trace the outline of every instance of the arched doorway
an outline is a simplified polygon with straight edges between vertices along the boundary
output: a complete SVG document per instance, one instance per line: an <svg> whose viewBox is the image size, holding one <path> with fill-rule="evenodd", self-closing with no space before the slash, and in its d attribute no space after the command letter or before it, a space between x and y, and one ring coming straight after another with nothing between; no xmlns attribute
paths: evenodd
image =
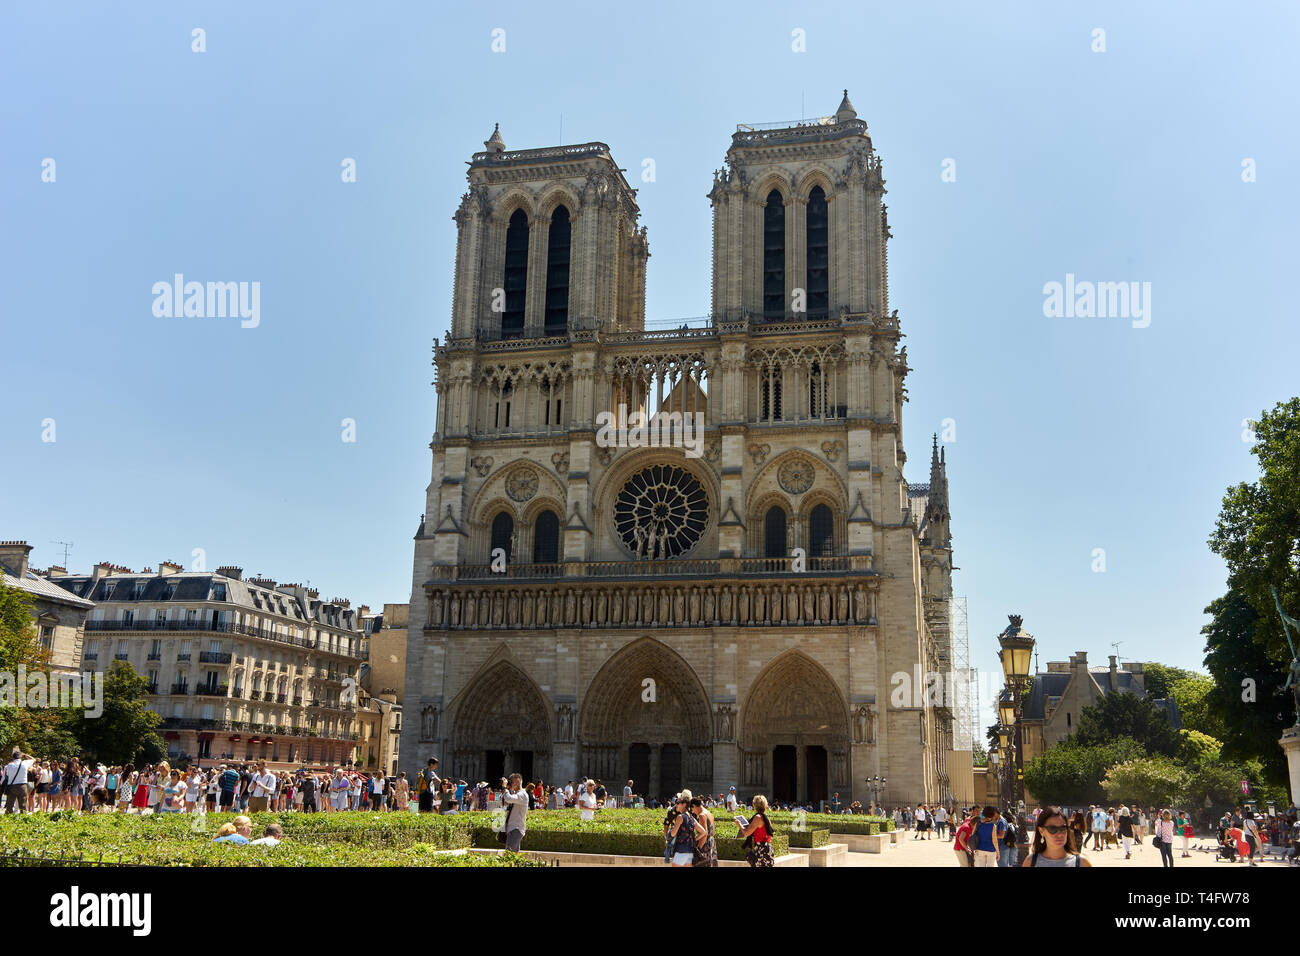
<svg viewBox="0 0 1300 956"><path fill-rule="evenodd" d="M602 666L583 697L579 720L579 774L600 778L610 790L620 789L613 786L632 778L634 792L648 799L670 797L684 787L700 792L712 788L712 752L709 704L704 689L686 661L665 644L650 638L641 638L616 653Z"/></svg>
<svg viewBox="0 0 1300 956"><path fill-rule="evenodd" d="M501 777L517 771L527 780L535 779L534 774L548 780L552 739L551 706L533 681L511 662L501 661L479 676L460 696L455 708L453 738L454 750L451 774L473 783L484 779L495 785Z"/></svg>
<svg viewBox="0 0 1300 956"><path fill-rule="evenodd" d="M833 790L850 791L848 759L850 732L847 706L834 681L822 667L800 651L788 651L769 664L755 681L740 716L740 738L743 754L743 782L746 787L769 792L777 803L828 801Z"/></svg>

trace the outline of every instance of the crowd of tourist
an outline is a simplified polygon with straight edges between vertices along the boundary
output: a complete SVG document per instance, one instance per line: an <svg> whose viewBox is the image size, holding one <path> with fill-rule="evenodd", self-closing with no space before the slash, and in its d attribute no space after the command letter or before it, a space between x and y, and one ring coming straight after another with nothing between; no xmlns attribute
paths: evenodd
<svg viewBox="0 0 1300 956"><path fill-rule="evenodd" d="M1193 847L1198 828L1190 813L1172 808L1091 805L1070 810L1053 806L1018 815L991 807L962 808L924 804L879 809L841 801L838 792L819 806L791 803L769 805L762 795L742 804L733 785L726 793L693 795L688 789L664 801L637 794L633 779L616 789L593 777L550 784L516 774L490 782L440 777L436 757L411 782L404 771L394 776L342 767L325 770L271 770L265 760L173 768L167 763L113 766L70 760L39 760L16 749L2 771L4 812L183 813L230 810L241 814L217 836L224 842L273 842L281 835L269 832L252 841L248 812L413 811L444 814L493 810L503 815L502 842L518 850L530 811L577 808L582 820L593 820L597 811L618 807L664 809L665 860L675 866L717 866L714 809L725 813L739 825L751 866L771 866L771 827L768 810L884 815L915 840L950 839L959 866L1090 866L1082 851L1123 851L1125 860L1147 842L1160 851L1163 867L1173 867L1175 850L1185 859L1196 849L1217 852L1223 859L1255 866L1265 846L1283 850L1289 862L1300 864L1300 821L1295 807L1266 815L1241 806L1227 810Z"/></svg>
<svg viewBox="0 0 1300 956"><path fill-rule="evenodd" d="M1028 814L999 813L996 807L961 809L954 817L953 851L960 867L1031 866L1091 866L1083 852L1091 839L1093 851L1123 850L1125 860L1132 859L1133 849L1148 842L1160 852L1162 867L1173 867L1176 847L1182 859L1190 857L1194 849L1218 853L1222 859L1256 865L1265 845L1277 848L1290 863L1300 864L1300 821L1295 805L1281 813L1261 814L1249 808L1236 807L1225 812L1213 828L1204 828L1205 842L1191 843L1196 837L1196 825L1190 813L1172 808L1141 808L1120 804L1117 808L1094 805L1069 812L1061 807L1036 808ZM913 816L920 836L925 824L919 814ZM1207 839L1214 830L1213 843Z"/></svg>

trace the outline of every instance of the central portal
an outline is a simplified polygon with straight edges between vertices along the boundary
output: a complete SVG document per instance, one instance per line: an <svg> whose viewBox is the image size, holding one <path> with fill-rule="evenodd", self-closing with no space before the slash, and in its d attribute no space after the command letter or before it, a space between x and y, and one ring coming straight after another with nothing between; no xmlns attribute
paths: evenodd
<svg viewBox="0 0 1300 956"><path fill-rule="evenodd" d="M796 747L789 745L780 745L774 748L773 759L773 798L779 805L795 802L797 798L797 754Z"/></svg>

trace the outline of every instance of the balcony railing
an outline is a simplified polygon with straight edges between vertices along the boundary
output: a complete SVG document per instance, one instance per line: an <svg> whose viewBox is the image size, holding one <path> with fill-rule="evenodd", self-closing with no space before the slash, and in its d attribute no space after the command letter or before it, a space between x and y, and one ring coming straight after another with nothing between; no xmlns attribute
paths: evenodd
<svg viewBox="0 0 1300 956"><path fill-rule="evenodd" d="M271 631L269 627L258 628L239 624L204 622L200 621L190 622L120 621L86 621L86 631L110 632L171 631L241 635L312 650L315 650L360 660L362 655L360 650L346 651L336 646L332 647L326 642L319 642Z"/></svg>
<svg viewBox="0 0 1300 956"><path fill-rule="evenodd" d="M225 684L215 686L205 685L201 685L195 688L194 692L194 696L224 697L228 696L229 685Z"/></svg>
<svg viewBox="0 0 1300 956"><path fill-rule="evenodd" d="M276 702L282 704L286 703L287 698L287 694L281 693L276 695Z"/></svg>
<svg viewBox="0 0 1300 956"><path fill-rule="evenodd" d="M303 696L299 695L294 696L292 701L293 705L298 706L302 705L303 701Z"/></svg>
<svg viewBox="0 0 1300 956"><path fill-rule="evenodd" d="M232 657L232 653L216 652L209 652L200 652L200 662L214 664L227 664L231 663Z"/></svg>
<svg viewBox="0 0 1300 956"><path fill-rule="evenodd" d="M149 661L161 661L161 652L152 652L148 654L147 659Z"/></svg>
<svg viewBox="0 0 1300 956"><path fill-rule="evenodd" d="M158 685L155 683L150 683L147 688L147 693L150 695L157 695Z"/></svg>
<svg viewBox="0 0 1300 956"><path fill-rule="evenodd" d="M191 654L187 652L185 653L177 653L177 662L187 662L191 661Z"/></svg>
<svg viewBox="0 0 1300 956"><path fill-rule="evenodd" d="M176 695L185 695L189 694L188 684L184 683L174 683L171 688L171 694Z"/></svg>
<svg viewBox="0 0 1300 956"><path fill-rule="evenodd" d="M120 661L129 661L129 652L125 651L120 651L122 652L117 652L114 656L115 660Z"/></svg>

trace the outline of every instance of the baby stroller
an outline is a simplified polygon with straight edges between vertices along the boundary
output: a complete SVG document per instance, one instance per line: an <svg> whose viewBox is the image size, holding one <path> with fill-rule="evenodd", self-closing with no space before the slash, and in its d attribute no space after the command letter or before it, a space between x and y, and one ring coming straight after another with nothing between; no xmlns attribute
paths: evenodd
<svg viewBox="0 0 1300 956"><path fill-rule="evenodd" d="M1237 857L1237 851L1235 846L1230 843L1223 843L1219 845L1215 860L1216 863L1222 860L1230 862L1235 862Z"/></svg>

